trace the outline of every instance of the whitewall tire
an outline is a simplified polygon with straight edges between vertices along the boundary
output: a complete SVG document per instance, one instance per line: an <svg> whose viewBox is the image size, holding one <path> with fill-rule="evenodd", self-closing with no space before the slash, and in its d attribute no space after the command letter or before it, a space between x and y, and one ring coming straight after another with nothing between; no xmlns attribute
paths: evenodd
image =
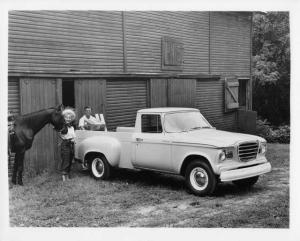
<svg viewBox="0 0 300 241"><path fill-rule="evenodd" d="M195 160L188 165L186 169L185 178L187 187L189 188L192 193L198 196L202 196L211 194L213 193L215 189L217 184L217 180L216 177L208 164L200 160Z"/></svg>
<svg viewBox="0 0 300 241"><path fill-rule="evenodd" d="M111 170L110 170L111 168L109 164L104 156L97 155L97 156L92 157L90 163L90 168L92 176L96 179L100 179L105 180L109 178L110 176Z"/></svg>

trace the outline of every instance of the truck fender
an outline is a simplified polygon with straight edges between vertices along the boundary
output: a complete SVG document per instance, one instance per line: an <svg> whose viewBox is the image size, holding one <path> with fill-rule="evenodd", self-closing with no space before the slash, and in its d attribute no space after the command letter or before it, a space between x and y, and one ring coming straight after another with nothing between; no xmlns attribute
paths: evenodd
<svg viewBox="0 0 300 241"><path fill-rule="evenodd" d="M214 158L206 153L202 152L193 152L189 153L186 153L186 154L179 166L177 168L178 173L181 173L183 167L184 169L192 160L198 158L196 157L201 157L205 159L206 159L207 164L211 167L213 172L215 172L215 166L213 162Z"/></svg>
<svg viewBox="0 0 300 241"><path fill-rule="evenodd" d="M78 149L78 158L82 160L84 160L85 157L88 153L93 152L101 153L104 155L111 166L118 166L120 161L121 151L121 145L119 141L114 137L106 136L93 136L85 139L79 144Z"/></svg>

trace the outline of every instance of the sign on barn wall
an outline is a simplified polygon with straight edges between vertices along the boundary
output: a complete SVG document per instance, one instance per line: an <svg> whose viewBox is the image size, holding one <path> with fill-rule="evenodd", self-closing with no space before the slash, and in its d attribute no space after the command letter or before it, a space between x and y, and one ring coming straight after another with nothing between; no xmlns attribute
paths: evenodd
<svg viewBox="0 0 300 241"><path fill-rule="evenodd" d="M162 70L182 70L183 68L183 55L184 51L183 44L179 39L177 39L169 37L162 37Z"/></svg>

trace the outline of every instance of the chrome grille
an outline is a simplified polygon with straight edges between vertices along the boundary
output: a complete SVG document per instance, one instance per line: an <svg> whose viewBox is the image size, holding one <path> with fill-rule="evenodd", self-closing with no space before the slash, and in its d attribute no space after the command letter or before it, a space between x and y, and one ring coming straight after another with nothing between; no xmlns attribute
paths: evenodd
<svg viewBox="0 0 300 241"><path fill-rule="evenodd" d="M238 151L239 159L242 161L246 161L257 158L256 157L258 152L258 148L259 146L258 142L246 142L248 143L243 143L239 145Z"/></svg>

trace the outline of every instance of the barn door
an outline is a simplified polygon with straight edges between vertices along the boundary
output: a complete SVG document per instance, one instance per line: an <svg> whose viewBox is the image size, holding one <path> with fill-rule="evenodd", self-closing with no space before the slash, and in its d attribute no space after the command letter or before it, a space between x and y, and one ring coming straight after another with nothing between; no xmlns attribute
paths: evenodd
<svg viewBox="0 0 300 241"><path fill-rule="evenodd" d="M166 107L168 103L167 98L167 90L168 80L166 79L151 79L150 84L150 96L151 104L150 104L152 108L155 107Z"/></svg>
<svg viewBox="0 0 300 241"><path fill-rule="evenodd" d="M193 107L195 106L196 86L196 79L169 79L168 82L168 106L175 107Z"/></svg>
<svg viewBox="0 0 300 241"><path fill-rule="evenodd" d="M26 172L32 174L36 174L46 169L53 170L58 167L58 163L59 158L58 151L58 138L56 133L50 125L46 125L35 137L32 148L26 152L24 163ZM57 94L57 89L59 89L58 82L54 79L39 79L21 78L20 82L21 108L21 114L25 114L51 107L56 106Z"/></svg>
<svg viewBox="0 0 300 241"><path fill-rule="evenodd" d="M238 98L239 94L239 83L237 78L235 77L231 77L229 78L225 78L225 112L227 112L235 110L238 108L239 108L239 102Z"/></svg>
<svg viewBox="0 0 300 241"><path fill-rule="evenodd" d="M92 107L92 111L94 114L97 113L103 113L106 120L105 109L105 102L106 96L105 98L106 88L106 81L104 80L88 79L85 80L75 80L74 84L75 94L75 107L77 111L78 116L78 120L84 113L84 107L86 106L90 106Z"/></svg>
<svg viewBox="0 0 300 241"><path fill-rule="evenodd" d="M125 126L130 127L134 126L136 118L137 111L147 107L148 95L147 89L148 81L144 79L130 79L125 78L123 79L112 79L107 81L107 89L106 93L107 103L107 112L106 110L107 118L107 125L109 130L113 130L120 126Z"/></svg>

